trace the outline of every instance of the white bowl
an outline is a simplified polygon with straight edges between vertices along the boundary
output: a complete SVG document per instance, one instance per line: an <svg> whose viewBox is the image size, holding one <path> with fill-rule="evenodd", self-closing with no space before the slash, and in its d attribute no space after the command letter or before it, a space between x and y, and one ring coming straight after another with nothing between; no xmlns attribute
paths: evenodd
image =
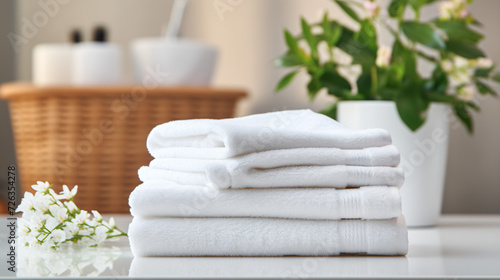
<svg viewBox="0 0 500 280"><path fill-rule="evenodd" d="M217 57L217 50L213 47L198 41L186 39L170 39L158 37L154 38L144 38L133 41L131 47L134 75L136 83L153 86L155 85L170 86L182 85L201 86L210 85L214 71Z"/></svg>

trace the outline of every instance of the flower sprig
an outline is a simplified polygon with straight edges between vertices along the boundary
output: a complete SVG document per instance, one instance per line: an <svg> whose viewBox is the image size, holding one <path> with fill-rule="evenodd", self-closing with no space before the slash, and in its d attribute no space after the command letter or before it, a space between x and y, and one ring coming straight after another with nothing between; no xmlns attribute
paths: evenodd
<svg viewBox="0 0 500 280"><path fill-rule="evenodd" d="M106 240L122 236L126 236L126 233L118 229L115 224L114 219L110 218L109 222L104 221L102 217L98 211L92 210L93 219L87 211L79 209L73 201L78 189L77 185L71 190L65 185L63 185L63 190L58 194L53 190L51 185L47 182L38 181L36 185L31 186L36 191L34 195L27 191L16 211L23 212L22 218L18 219L18 236L20 243L30 247L36 247L49 248L55 250L59 248L64 244L77 244L85 246L95 247Z"/></svg>

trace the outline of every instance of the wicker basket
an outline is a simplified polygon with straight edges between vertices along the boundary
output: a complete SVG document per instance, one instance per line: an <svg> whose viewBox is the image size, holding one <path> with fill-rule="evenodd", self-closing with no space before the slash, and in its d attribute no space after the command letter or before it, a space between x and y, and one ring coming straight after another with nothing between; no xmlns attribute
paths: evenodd
<svg viewBox="0 0 500 280"><path fill-rule="evenodd" d="M52 87L40 88L27 84L12 83L2 85L0 92L2 98L8 100L12 122L20 177L23 191L31 190L30 186L38 180L47 181L54 184L55 190L59 191L62 184L70 186L79 185L79 190L75 202L80 208L88 210L97 210L104 213L129 213L128 198L129 194L140 182L137 176L137 171L140 166L147 165L152 158L146 150L146 138L152 128L159 124L173 120L199 118L211 118L216 119L233 117L237 100L247 95L244 91L201 88L159 88L146 90L142 87Z"/></svg>

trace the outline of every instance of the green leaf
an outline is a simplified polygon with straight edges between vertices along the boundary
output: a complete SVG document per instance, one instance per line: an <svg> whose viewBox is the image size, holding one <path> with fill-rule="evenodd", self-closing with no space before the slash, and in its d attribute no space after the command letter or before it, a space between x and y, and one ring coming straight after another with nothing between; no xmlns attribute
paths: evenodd
<svg viewBox="0 0 500 280"><path fill-rule="evenodd" d="M342 27L338 24L334 23L333 25L329 20L326 12L321 23L321 28L322 26L324 36L324 40L327 44L329 48L333 48L338 41L342 33Z"/></svg>
<svg viewBox="0 0 500 280"><path fill-rule="evenodd" d="M326 69L324 73L320 76L319 80L327 89L329 94L337 97L343 99L353 99L351 92L351 86L349 82L343 77L334 69Z"/></svg>
<svg viewBox="0 0 500 280"><path fill-rule="evenodd" d="M280 80L275 88L275 92L277 92L283 89L290 84L290 83L299 71L300 70L296 70L296 71L291 72L286 75Z"/></svg>
<svg viewBox="0 0 500 280"><path fill-rule="evenodd" d="M273 61L275 66L280 67L291 67L304 65L301 59L296 55L294 54L289 53L277 58Z"/></svg>
<svg viewBox="0 0 500 280"><path fill-rule="evenodd" d="M311 26L306 22L304 18L301 18L301 25L302 31L304 38L308 44L310 48L312 57L317 57L317 44L316 37L312 34L311 30Z"/></svg>
<svg viewBox="0 0 500 280"><path fill-rule="evenodd" d="M448 50L456 54L465 58L472 59L485 56L483 52L473 43L468 41L462 41L451 39L446 42L446 46Z"/></svg>
<svg viewBox="0 0 500 280"><path fill-rule="evenodd" d="M500 83L500 73L496 73L492 78L494 81Z"/></svg>
<svg viewBox="0 0 500 280"><path fill-rule="evenodd" d="M351 9L347 3L347 1L338 0L334 0L334 2L338 4L341 9L353 19L358 22L362 21L360 19L354 10Z"/></svg>
<svg viewBox="0 0 500 280"><path fill-rule="evenodd" d="M484 94L488 94L488 93L492 95L497 96L497 93L490 87L486 84L480 81L476 81L475 83L477 88L480 93L484 95Z"/></svg>
<svg viewBox="0 0 500 280"><path fill-rule="evenodd" d="M429 103L425 98L421 91L421 86L414 84L410 84L401 91L396 99L396 105L400 116L403 121L412 131L416 131L425 121L423 113L427 110Z"/></svg>
<svg viewBox="0 0 500 280"><path fill-rule="evenodd" d="M446 94L446 90L448 87L448 76L437 64L433 71L431 77L425 82L424 87L425 91L428 92L434 92L442 94Z"/></svg>
<svg viewBox="0 0 500 280"><path fill-rule="evenodd" d="M359 32L354 34L354 40L356 40L357 41L359 46L361 47L365 46L369 48L373 53L376 57L377 47L377 34L376 30L374 26L370 20L366 19L361 22L361 26Z"/></svg>
<svg viewBox="0 0 500 280"><path fill-rule="evenodd" d="M287 30L285 28L284 32L285 40L288 47L291 53L296 55L300 55L300 53L301 53L299 48L297 39Z"/></svg>
<svg viewBox="0 0 500 280"><path fill-rule="evenodd" d="M462 21L446 21L436 20L435 25L442 30L447 34L448 38L460 41L470 41L476 43L482 39L484 36L468 28L466 24Z"/></svg>
<svg viewBox="0 0 500 280"><path fill-rule="evenodd" d="M496 66L493 66L489 68L479 68L475 70L474 76L477 77L485 78L489 77L489 76L491 72L495 67Z"/></svg>
<svg viewBox="0 0 500 280"><path fill-rule="evenodd" d="M458 105L454 105L453 107L455 114L459 119L466 127L468 132L471 134L472 134L473 130L473 125L471 117L469 113L464 104L456 104Z"/></svg>
<svg viewBox="0 0 500 280"><path fill-rule="evenodd" d="M401 28L406 37L410 40L424 45L431 48L438 49L444 49L445 45L444 41L442 39L439 35L430 25L423 23L412 21L405 21L401 23Z"/></svg>
<svg viewBox="0 0 500 280"><path fill-rule="evenodd" d="M419 9L423 6L434 2L438 0L409 0L409 3L412 8L415 12L421 10Z"/></svg>
<svg viewBox="0 0 500 280"><path fill-rule="evenodd" d="M308 84L307 85L309 100L312 101L320 90L324 87L320 80L320 78L324 70L321 70L321 72L317 72L315 73L311 71L308 72L311 78Z"/></svg>
<svg viewBox="0 0 500 280"><path fill-rule="evenodd" d="M371 74L370 71L362 71L361 75L359 76L357 81L358 95L362 95L365 99L370 99L372 82L371 78Z"/></svg>
<svg viewBox="0 0 500 280"><path fill-rule="evenodd" d="M416 67L417 67L416 62L416 55L410 50L405 47L399 40L395 40L393 47L393 50L391 58L391 64L402 65L404 70L402 74L404 78L412 80L416 80L420 79Z"/></svg>
<svg viewBox="0 0 500 280"><path fill-rule="evenodd" d="M333 103L329 106L321 111L320 113L325 115L333 119L336 119L337 117L337 102Z"/></svg>
<svg viewBox="0 0 500 280"><path fill-rule="evenodd" d="M390 17L397 18L401 19L403 15L407 4L408 2L408 0L392 0L388 8L388 12L390 16Z"/></svg>

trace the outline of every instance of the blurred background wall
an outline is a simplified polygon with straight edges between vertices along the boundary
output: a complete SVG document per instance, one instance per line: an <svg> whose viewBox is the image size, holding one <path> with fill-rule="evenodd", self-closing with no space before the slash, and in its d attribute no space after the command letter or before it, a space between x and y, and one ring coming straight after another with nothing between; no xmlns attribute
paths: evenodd
<svg viewBox="0 0 500 280"><path fill-rule="evenodd" d="M286 70L273 68L272 59L284 52L283 28L289 28L293 33L300 30L299 17L303 16L310 21L319 20L325 10L332 16L347 20L334 4L327 0L191 0L182 31L183 36L204 40L218 47L220 51L219 61L214 81L214 85L241 87L249 90L250 96L239 108L238 115L286 109L307 108L319 110L326 106L332 99L323 92L314 103L309 103L305 91L307 77L303 76L293 82L289 88L278 94L273 93L273 88ZM89 40L92 26L103 24L109 27L111 41L120 44L124 51L125 83L132 83L128 46L132 39L142 37L159 36L168 20L172 1L158 0L36 0L1 0L0 5L0 81L13 80L31 80L31 50L37 43L66 42L70 29L79 28L84 31L84 39ZM452 129L445 192L444 213L500 213L500 103L494 97L479 101L483 112L474 115L475 132L472 137L461 127ZM487 37L482 44L483 49L495 61L500 62L500 55L498 29L500 25L500 1L476 0L470 10L484 26L483 31ZM5 107L2 102L0 109L1 159L2 166L14 161L12 150L10 129ZM47 22L30 33L31 38L26 38L15 53L6 36L8 32L23 34L28 22L32 22L41 12L49 14ZM437 9L431 8L424 12L425 17L437 16ZM386 37L382 36L381 41L387 41Z"/></svg>

